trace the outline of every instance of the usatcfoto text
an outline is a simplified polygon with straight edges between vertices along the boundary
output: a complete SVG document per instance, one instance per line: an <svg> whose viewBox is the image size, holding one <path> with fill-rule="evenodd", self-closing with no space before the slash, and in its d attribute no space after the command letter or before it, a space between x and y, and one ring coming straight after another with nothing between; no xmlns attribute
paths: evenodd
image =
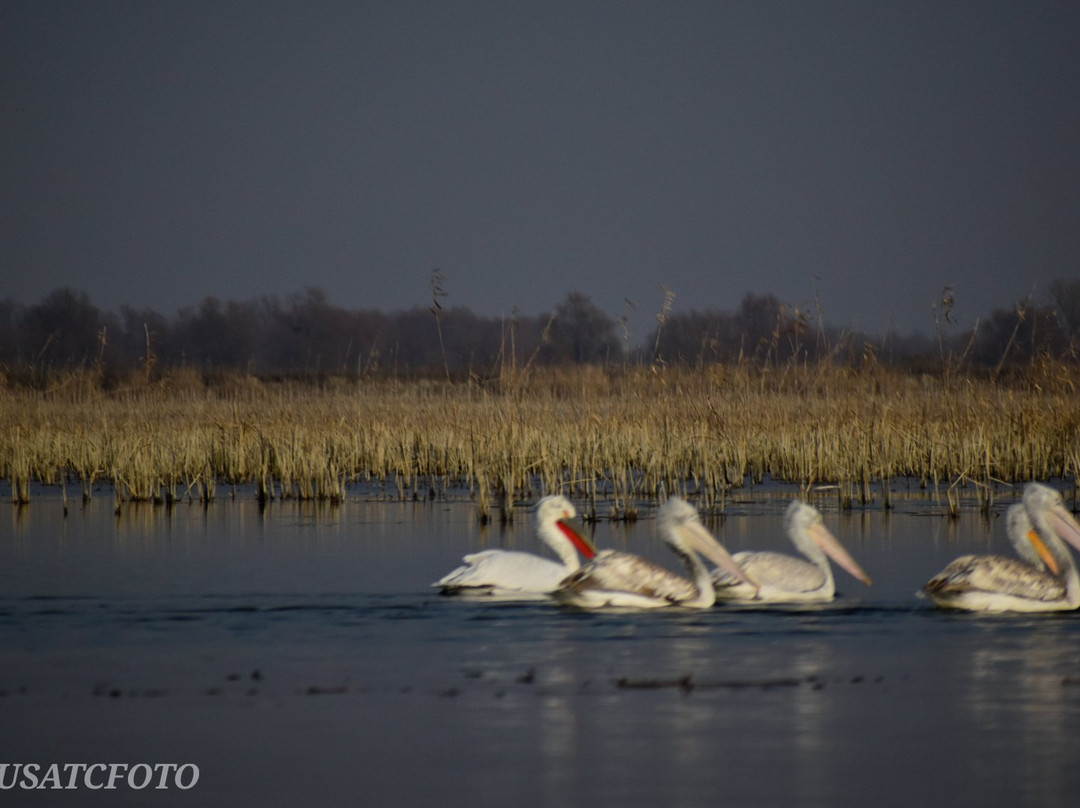
<svg viewBox="0 0 1080 808"><path fill-rule="evenodd" d="M0 790L68 789L111 790L123 788L138 790L149 788L163 790L173 788L188 790L198 783L200 775L199 767L192 763L135 763L68 763L64 764L14 763L0 763Z"/></svg>

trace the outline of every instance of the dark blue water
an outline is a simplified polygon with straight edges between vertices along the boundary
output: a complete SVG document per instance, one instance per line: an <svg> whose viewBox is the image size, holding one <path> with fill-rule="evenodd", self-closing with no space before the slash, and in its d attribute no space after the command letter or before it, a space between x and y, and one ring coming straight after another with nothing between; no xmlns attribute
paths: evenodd
<svg viewBox="0 0 1080 808"><path fill-rule="evenodd" d="M838 572L841 596L828 607L587 614L542 604L484 604L436 596L428 585L466 553L485 545L537 550L527 509L510 530L476 526L469 504L368 502L357 496L334 510L279 502L262 513L247 495L202 507L128 508L117 518L107 495L64 515L58 496L46 492L25 509L4 504L0 535L0 762L192 762L201 778L191 791L0 791L0 805L185 805L536 806L716 805L907 806L925 803L1072 806L1080 783L1080 621L1077 615L980 617L939 612L913 594L923 582L961 552L1007 552L998 507L989 521L972 505L955 521L928 499L901 500L889 516L875 508L843 514L823 497L826 522L875 580L870 589ZM787 496L758 492L729 501L726 516L709 524L729 549L787 549L780 525ZM594 540L671 563L647 518L632 526L599 524Z"/></svg>

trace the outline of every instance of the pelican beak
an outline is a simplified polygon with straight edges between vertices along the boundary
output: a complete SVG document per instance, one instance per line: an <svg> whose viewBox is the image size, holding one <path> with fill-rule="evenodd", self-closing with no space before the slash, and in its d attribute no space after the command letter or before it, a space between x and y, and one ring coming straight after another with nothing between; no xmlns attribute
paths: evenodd
<svg viewBox="0 0 1080 808"><path fill-rule="evenodd" d="M1034 530L1028 530L1026 537L1036 551L1040 558L1055 576L1060 575L1060 567L1046 546L1042 541Z"/></svg>
<svg viewBox="0 0 1080 808"><path fill-rule="evenodd" d="M1059 537L1080 551L1080 523L1067 511L1063 505L1057 505L1049 509L1049 514L1051 526Z"/></svg>
<svg viewBox="0 0 1080 808"><path fill-rule="evenodd" d="M689 540L687 543L690 548L695 550L736 579L753 587L756 593L760 586L746 574L729 553L701 524L692 523L685 526Z"/></svg>
<svg viewBox="0 0 1080 808"><path fill-rule="evenodd" d="M561 532L567 537L574 546L585 558L590 559L594 558L597 554L597 550L594 544L588 539L580 534L569 524L563 519L556 520L556 525Z"/></svg>
<svg viewBox="0 0 1080 808"><path fill-rule="evenodd" d="M851 575L868 586L872 584L872 580L856 561L855 561L823 523L817 522L809 527L810 536L821 549L841 567Z"/></svg>

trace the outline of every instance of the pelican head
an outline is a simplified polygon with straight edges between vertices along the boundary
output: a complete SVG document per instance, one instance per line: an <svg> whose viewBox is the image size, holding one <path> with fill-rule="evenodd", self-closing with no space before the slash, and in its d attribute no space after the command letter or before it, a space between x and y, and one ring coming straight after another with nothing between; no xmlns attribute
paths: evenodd
<svg viewBox="0 0 1080 808"><path fill-rule="evenodd" d="M566 522L577 517L575 506L564 496L555 494L543 497L537 505L538 532L542 539L568 564L574 568L578 565L575 550L591 560L597 552L592 542L580 534Z"/></svg>
<svg viewBox="0 0 1080 808"><path fill-rule="evenodd" d="M552 522L562 519L574 519L577 515L575 507L564 495L554 494L543 497L538 501L536 509L537 515L540 522Z"/></svg>
<svg viewBox="0 0 1080 808"><path fill-rule="evenodd" d="M1036 531L1051 531L1058 537L1080 551L1080 524L1066 508L1061 493L1047 486L1037 483L1029 483L1025 487L1022 499L1022 504Z"/></svg>
<svg viewBox="0 0 1080 808"><path fill-rule="evenodd" d="M670 497L659 511L659 526L665 541L679 554L685 557L690 557L692 553L698 553L737 579L757 589L757 584L749 578L728 552L710 533L701 522L697 510L686 501L678 497Z"/></svg>
<svg viewBox="0 0 1080 808"><path fill-rule="evenodd" d="M826 554L841 567L854 577L867 585L872 585L872 580L856 561L849 554L825 525L821 515L814 507L798 500L792 500L785 513L785 529L797 548L808 557L814 559Z"/></svg>

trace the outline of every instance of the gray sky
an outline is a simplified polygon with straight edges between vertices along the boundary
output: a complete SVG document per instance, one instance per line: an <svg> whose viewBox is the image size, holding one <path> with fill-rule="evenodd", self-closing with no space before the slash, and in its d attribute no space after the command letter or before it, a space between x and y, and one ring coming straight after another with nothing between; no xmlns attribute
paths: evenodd
<svg viewBox="0 0 1080 808"><path fill-rule="evenodd" d="M868 331L933 329L932 305L950 282L962 325L1032 294L1042 300L1048 280L1080 275L1080 2L810 2L587 2L218 2L73 2L6 0L0 4L0 295L31 304L59 285L85 290L103 309L128 304L170 314L209 295L242 300L319 286L340 306L390 311L430 303L432 269L443 270L447 304L491 316L550 311L571 291L581 291L615 318L633 301L636 341L652 328L667 286L675 292L674 309L734 309L749 290L813 309L816 291L828 323Z"/></svg>

